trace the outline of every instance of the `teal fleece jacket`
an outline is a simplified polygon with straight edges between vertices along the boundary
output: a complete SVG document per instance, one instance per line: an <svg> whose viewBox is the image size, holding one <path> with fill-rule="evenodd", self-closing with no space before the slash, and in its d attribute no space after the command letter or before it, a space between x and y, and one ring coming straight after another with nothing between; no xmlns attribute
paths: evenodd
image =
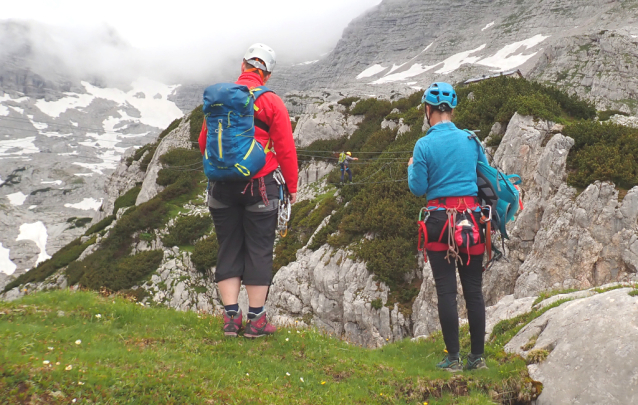
<svg viewBox="0 0 638 405"><path fill-rule="evenodd" d="M488 162L482 149L476 141L470 138L468 133L458 129L452 122L442 122L432 127L427 131L426 135L417 141L413 154L413 164L408 167L408 181L411 192L417 196L427 195L428 200L446 197L477 196L478 191L476 170L478 161Z"/></svg>

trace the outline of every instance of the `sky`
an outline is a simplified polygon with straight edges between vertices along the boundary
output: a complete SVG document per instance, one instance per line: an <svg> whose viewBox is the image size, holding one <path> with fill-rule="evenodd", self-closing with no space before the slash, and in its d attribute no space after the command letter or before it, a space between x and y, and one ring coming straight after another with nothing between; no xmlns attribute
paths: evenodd
<svg viewBox="0 0 638 405"><path fill-rule="evenodd" d="M278 64L293 64L315 59L331 50L336 44L344 29L350 21L381 2L381 0L263 0L225 1L177 0L172 2L140 0L32 0L4 2L0 19L29 21L38 25L44 24L46 33L54 33L43 51L54 52L66 60L73 60L79 71L103 61L103 72L126 74L132 69L153 70L156 75L169 77L174 80L182 80L184 75L201 76L211 69L223 69L241 57L249 45L256 42L266 43L278 53ZM41 33L36 37L40 43L45 35Z"/></svg>

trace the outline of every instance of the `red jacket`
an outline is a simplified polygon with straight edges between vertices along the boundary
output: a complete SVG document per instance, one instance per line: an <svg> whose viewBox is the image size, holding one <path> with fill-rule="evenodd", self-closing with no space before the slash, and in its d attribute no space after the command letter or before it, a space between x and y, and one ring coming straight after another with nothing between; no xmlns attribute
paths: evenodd
<svg viewBox="0 0 638 405"><path fill-rule="evenodd" d="M272 142L271 150L266 156L266 165L252 178L260 178L274 171L279 165L290 193L297 193L298 173L298 161L288 111L280 97L271 92L259 96L255 103L259 110L254 115L270 127L269 133L255 126L255 139L265 148L270 138ZM257 73L247 72L241 74L236 84L246 85L251 88L265 85ZM206 147L207 129L206 120L204 120L199 139L200 152L204 155Z"/></svg>

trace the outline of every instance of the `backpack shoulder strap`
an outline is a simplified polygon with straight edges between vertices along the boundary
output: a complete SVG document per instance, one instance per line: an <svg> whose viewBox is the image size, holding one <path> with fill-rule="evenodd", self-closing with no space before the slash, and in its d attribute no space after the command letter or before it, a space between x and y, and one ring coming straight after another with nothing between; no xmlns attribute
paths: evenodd
<svg viewBox="0 0 638 405"><path fill-rule="evenodd" d="M250 89L251 94L253 95L255 100L259 98L262 95L269 92L274 93L274 91L273 91L268 88L264 86L261 86L257 87Z"/></svg>
<svg viewBox="0 0 638 405"><path fill-rule="evenodd" d="M483 146L483 145L477 136L474 132L468 129L464 129L463 131L469 134L468 139L472 140L472 139L476 141L476 142L479 146L485 155L485 149Z"/></svg>
<svg viewBox="0 0 638 405"><path fill-rule="evenodd" d="M260 87L251 88L250 91L251 95L253 96L255 101L262 95L269 92L275 93L268 88L264 86L258 86ZM270 132L270 127L264 122L255 117L254 120L254 125L259 128L266 132ZM259 107L255 105L254 106L255 113L259 111Z"/></svg>

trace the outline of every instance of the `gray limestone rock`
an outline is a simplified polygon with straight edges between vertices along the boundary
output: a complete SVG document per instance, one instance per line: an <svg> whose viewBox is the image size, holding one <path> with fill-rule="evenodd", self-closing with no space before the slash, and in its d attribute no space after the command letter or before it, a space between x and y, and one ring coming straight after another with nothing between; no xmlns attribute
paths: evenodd
<svg viewBox="0 0 638 405"><path fill-rule="evenodd" d="M147 169L141 189L136 201L136 205L142 204L148 201L157 195L164 188L156 183L159 171L163 168L159 158L166 153L174 149L181 148L192 149L190 138L190 119L184 118L176 129L164 137L157 148L153 157Z"/></svg>
<svg viewBox="0 0 638 405"><path fill-rule="evenodd" d="M363 116L357 116L348 114L345 106L332 102L318 103L308 104L295 129L294 136L295 142L298 147L305 147L317 140L323 140L336 139L345 136L350 136L357 128L359 123L363 120Z"/></svg>
<svg viewBox="0 0 638 405"><path fill-rule="evenodd" d="M280 269L274 277L269 297L268 307L274 321L280 324L312 324L327 332L364 346L379 347L388 342L399 340L410 334L409 320L405 318L396 305L391 309L386 306L389 290L383 283L375 282L373 275L368 272L364 263L352 261L347 251L334 250L326 245L314 252L304 249L298 251L296 261Z"/></svg>
<svg viewBox="0 0 638 405"><path fill-rule="evenodd" d="M543 362L529 366L530 377L543 383L543 391L537 401L537 405L588 404L632 404L638 402L638 319L638 297L629 296L630 289L619 289L566 303L550 310L523 328L505 347L506 351L526 356L533 350L546 350L549 354Z"/></svg>

